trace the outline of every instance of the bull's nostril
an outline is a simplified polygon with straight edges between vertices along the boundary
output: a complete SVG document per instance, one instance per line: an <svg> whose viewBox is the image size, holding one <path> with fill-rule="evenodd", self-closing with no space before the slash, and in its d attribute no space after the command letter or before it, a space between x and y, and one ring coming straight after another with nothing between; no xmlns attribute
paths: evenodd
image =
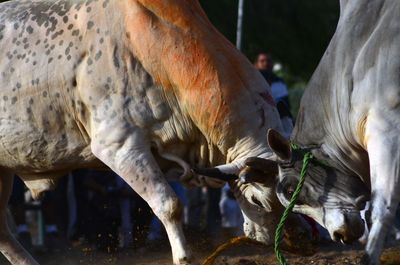
<svg viewBox="0 0 400 265"><path fill-rule="evenodd" d="M263 208L263 206L261 202L253 195L252 198L251 197L253 203L262 208Z"/></svg>
<svg viewBox="0 0 400 265"><path fill-rule="evenodd" d="M336 231L336 232L333 233L333 238L334 236L333 240L337 242L341 242L344 243L344 237L341 233Z"/></svg>
<svg viewBox="0 0 400 265"><path fill-rule="evenodd" d="M334 232L333 236L334 238L332 239L336 242L339 242L343 244L350 244L356 239L349 238L348 235L345 234L345 235L340 232Z"/></svg>

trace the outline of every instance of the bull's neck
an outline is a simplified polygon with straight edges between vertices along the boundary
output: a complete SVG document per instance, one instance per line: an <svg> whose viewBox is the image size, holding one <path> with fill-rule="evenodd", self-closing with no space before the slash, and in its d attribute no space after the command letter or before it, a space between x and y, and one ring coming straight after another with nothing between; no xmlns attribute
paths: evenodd
<svg viewBox="0 0 400 265"><path fill-rule="evenodd" d="M350 175L357 175L367 180L369 175L368 166L368 155L364 148L361 144L358 137L355 136L355 128L351 125L355 115L353 115L348 107L349 102L345 103L346 99L335 101L336 93L328 93L322 94L317 97L314 96L322 91L315 90L309 86L302 100L302 104L294 131L292 135L292 142L306 148L320 148L323 153L329 157L330 164L339 168L344 172ZM327 102L330 98L331 102ZM320 158L325 160L325 157Z"/></svg>
<svg viewBox="0 0 400 265"><path fill-rule="evenodd" d="M341 22L351 25L353 20L363 21L362 25L357 25L357 27L364 28L368 28L371 23L375 23L380 17L379 15L384 8L384 6L388 4L390 5L392 1L382 0L362 0L358 1L340 0L340 13L341 19L346 20Z"/></svg>
<svg viewBox="0 0 400 265"><path fill-rule="evenodd" d="M266 83L262 78L252 67L246 58L238 52L232 44L216 31L202 11L197 1L180 1L179 7L175 4L171 10L164 6L162 1L121 1L125 16L126 37L131 49L148 73L153 77L154 81L164 89L166 94L176 97L181 112L185 114L207 140L218 148L222 154L233 159L239 154L239 149L243 151L244 147L238 147L238 142L260 141L260 134L266 135L266 128L270 118L276 120L278 116L265 108L273 109L267 97L260 95L266 91ZM179 8L179 16L172 12L174 8ZM255 144L245 144L250 148L255 148ZM280 125L272 124L276 128Z"/></svg>
<svg viewBox="0 0 400 265"><path fill-rule="evenodd" d="M340 19L336 32L319 65L308 85L302 99L298 119L292 137L293 141L303 146L321 146L323 150L332 159L334 163L347 172L356 173L364 178L368 177L368 156L366 152L365 135L365 123L368 110L359 103L363 87L358 85L353 74L356 68L359 74L364 74L356 63L363 47L373 31L376 27L377 20L385 1L362 1L355 3L347 0L342 6Z"/></svg>

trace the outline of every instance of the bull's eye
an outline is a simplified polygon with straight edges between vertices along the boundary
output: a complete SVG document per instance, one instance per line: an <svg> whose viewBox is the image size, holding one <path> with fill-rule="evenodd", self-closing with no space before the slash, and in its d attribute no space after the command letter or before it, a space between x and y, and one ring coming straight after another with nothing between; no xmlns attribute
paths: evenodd
<svg viewBox="0 0 400 265"><path fill-rule="evenodd" d="M251 198L252 202L256 205L262 208L263 208L263 206L261 202L253 195Z"/></svg>
<svg viewBox="0 0 400 265"><path fill-rule="evenodd" d="M284 193L285 197L289 200L292 198L292 194L293 196L295 190L293 186L290 185L286 187L284 191Z"/></svg>

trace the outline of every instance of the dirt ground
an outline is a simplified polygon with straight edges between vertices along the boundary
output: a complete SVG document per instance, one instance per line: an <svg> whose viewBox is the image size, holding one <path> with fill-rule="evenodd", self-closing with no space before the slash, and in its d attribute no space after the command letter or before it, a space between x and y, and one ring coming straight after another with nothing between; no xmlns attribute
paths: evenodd
<svg viewBox="0 0 400 265"><path fill-rule="evenodd" d="M361 260L363 253L361 246L353 247L346 247L333 243L320 246L317 253L308 257L301 257L297 255L291 255L285 252L284 254L288 263L292 265L302 265L306 264L319 265L352 265L361 264ZM214 264L219 265L278 265L276 258L272 251L258 246L240 246L239 249L231 250L225 255L221 255ZM400 265L400 244L386 249L381 261L381 265Z"/></svg>
<svg viewBox="0 0 400 265"><path fill-rule="evenodd" d="M145 247L138 249L123 250L113 254L109 254L93 250L88 247L77 247L65 249L51 254L36 252L34 255L42 265L75 265L79 264L92 265L129 265L133 264L144 265L154 265L171 264L171 256L168 242L164 241L159 243L157 246ZM313 265L354 265L359 264L362 256L362 246L343 246L333 243L326 243L319 246L315 255L307 257L301 257L297 255L284 254L290 265L302 265L306 264ZM278 265L275 256L270 248L252 244L246 244L234 247L222 253L215 261L214 265ZM383 265L400 265L400 243L387 247L381 260ZM202 264L206 257L213 252L211 245L206 242L202 242L200 248L194 247L197 260L196 264ZM0 259L0 264L8 264L5 260Z"/></svg>

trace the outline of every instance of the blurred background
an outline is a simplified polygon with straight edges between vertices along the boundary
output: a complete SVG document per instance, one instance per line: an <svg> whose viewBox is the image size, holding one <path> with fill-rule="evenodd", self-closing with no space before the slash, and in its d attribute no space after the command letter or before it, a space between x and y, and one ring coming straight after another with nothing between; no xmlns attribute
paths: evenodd
<svg viewBox="0 0 400 265"><path fill-rule="evenodd" d="M316 68L335 30L339 16L340 9L338 0L309 0L305 1L289 0L244 0L243 15L242 52L253 62L259 52L267 52L272 54L275 64L275 72L279 77L283 78L289 89L292 115L296 116L301 96L307 82ZM232 42L236 44L237 24L239 0L199 0L213 24Z"/></svg>

